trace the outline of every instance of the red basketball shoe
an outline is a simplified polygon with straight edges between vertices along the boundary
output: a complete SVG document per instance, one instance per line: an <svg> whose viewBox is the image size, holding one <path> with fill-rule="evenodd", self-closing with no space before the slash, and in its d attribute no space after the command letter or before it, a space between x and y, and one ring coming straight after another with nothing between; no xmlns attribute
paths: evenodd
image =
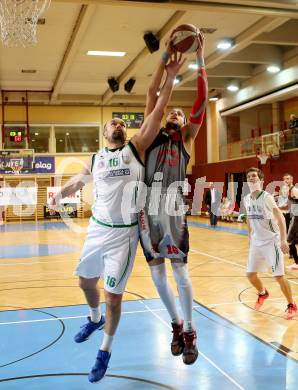
<svg viewBox="0 0 298 390"><path fill-rule="evenodd" d="M286 313L287 312L286 318L289 319L293 319L297 314L297 308L296 304L293 304L291 303L287 305Z"/></svg>
<svg viewBox="0 0 298 390"><path fill-rule="evenodd" d="M269 294L267 290L265 288L265 294L258 294L258 298L255 304L255 310L259 310L263 304L265 300L269 297Z"/></svg>
<svg viewBox="0 0 298 390"><path fill-rule="evenodd" d="M182 359L183 357L183 362L188 365L193 364L197 359L199 353L196 344L197 338L196 331L194 330L192 331L183 333L185 345L183 352Z"/></svg>
<svg viewBox="0 0 298 390"><path fill-rule="evenodd" d="M171 351L174 356L178 356L182 354L184 346L185 346L184 342L183 333L183 323L179 324L172 323L172 329L173 336L171 344Z"/></svg>

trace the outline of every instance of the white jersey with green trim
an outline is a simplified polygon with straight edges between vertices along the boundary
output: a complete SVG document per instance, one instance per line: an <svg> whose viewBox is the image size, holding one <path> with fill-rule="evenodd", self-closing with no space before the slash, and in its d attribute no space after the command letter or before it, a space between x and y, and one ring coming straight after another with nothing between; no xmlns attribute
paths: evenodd
<svg viewBox="0 0 298 390"><path fill-rule="evenodd" d="M251 230L251 237L253 245L259 246L272 241L280 240L280 233L278 225L273 213L273 209L278 207L272 195L265 191L261 191L255 199L249 193L244 199L244 203L246 210L248 220L250 224Z"/></svg>
<svg viewBox="0 0 298 390"><path fill-rule="evenodd" d="M120 148L112 149L104 148L92 157L92 167L91 169L93 177L94 195L94 203L92 208L93 218L99 223L117 227L128 226L136 223L138 210L138 199L144 178L144 166L133 144L129 143Z"/></svg>

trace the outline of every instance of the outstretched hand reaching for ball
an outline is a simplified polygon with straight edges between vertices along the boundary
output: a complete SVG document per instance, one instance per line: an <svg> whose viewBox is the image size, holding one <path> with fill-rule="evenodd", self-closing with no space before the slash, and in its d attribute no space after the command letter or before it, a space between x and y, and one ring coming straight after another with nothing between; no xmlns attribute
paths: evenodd
<svg viewBox="0 0 298 390"><path fill-rule="evenodd" d="M183 65L186 59L187 58L182 59L182 53L179 53L179 55L176 51L171 55L170 60L170 61L166 66L166 71L169 77L171 77L174 79L179 71Z"/></svg>

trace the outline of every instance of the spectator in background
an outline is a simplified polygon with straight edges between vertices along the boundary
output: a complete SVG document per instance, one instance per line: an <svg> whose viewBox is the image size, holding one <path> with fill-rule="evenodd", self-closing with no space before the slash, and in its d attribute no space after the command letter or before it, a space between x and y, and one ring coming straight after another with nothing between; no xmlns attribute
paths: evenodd
<svg viewBox="0 0 298 390"><path fill-rule="evenodd" d="M297 129L298 131L298 118L295 114L291 114L290 117L289 125L289 129Z"/></svg>
<svg viewBox="0 0 298 390"><path fill-rule="evenodd" d="M204 201L207 206L210 218L210 225L214 228L217 224L218 212L220 204L220 199L221 199L219 191L214 187L214 183L210 181L209 186L209 188L206 193L204 199Z"/></svg>
<svg viewBox="0 0 298 390"><path fill-rule="evenodd" d="M291 114L290 116L289 127L290 131L291 129L292 142L292 146L293 148L297 148L298 146L298 118L295 114Z"/></svg>

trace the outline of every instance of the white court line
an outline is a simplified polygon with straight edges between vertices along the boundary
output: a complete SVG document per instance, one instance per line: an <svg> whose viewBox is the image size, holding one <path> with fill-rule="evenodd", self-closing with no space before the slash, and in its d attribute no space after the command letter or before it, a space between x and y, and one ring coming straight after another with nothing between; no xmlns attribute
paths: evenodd
<svg viewBox="0 0 298 390"><path fill-rule="evenodd" d="M54 321L74 319L82 318L86 318L86 314L81 316L75 316L61 317L49 318L34 320L15 321L9 322L0 322L0 326L3 325L21 324L28 323L43 322ZM205 306L211 309L216 306L229 305L239 304L246 303L253 303L256 301L254 300L246 300L242 301L238 301L226 302L212 304L208 304ZM166 311L165 307L158 309L141 310L129 311L125 311L120 314L133 314L151 312L155 312ZM274 301L283 300L284 298L282 297L280 298L268 298L267 301ZM198 309L203 307L200 305L195 305L194 304L193 309ZM35 311L35 309L33 308L24 308L24 309L29 310ZM294 296L294 298L297 298L298 296ZM23 309L19 309L19 311L22 311ZM5 305L8 306L10 305ZM55 308L57 307L52 307ZM1 315L1 310L0 313Z"/></svg>
<svg viewBox="0 0 298 390"><path fill-rule="evenodd" d="M255 300L243 300L241 301L237 300L239 301L225 302L212 304L208 304L205 306L208 306L210 308L217 307L215 306L230 305L246 303L255 303ZM282 300L286 299L283 297L279 297L281 298L267 298L266 301L273 301ZM298 298L298 296L293 296L293 298Z"/></svg>
<svg viewBox="0 0 298 390"><path fill-rule="evenodd" d="M74 259L68 259L68 260L44 261L29 262L23 263L0 263L0 266L12 266L10 267L17 265L34 265L38 264L38 265L42 264L51 263L57 263L74 262L78 262L78 260Z"/></svg>
<svg viewBox="0 0 298 390"><path fill-rule="evenodd" d="M0 325L24 324L29 323L44 322L53 321L66 320L73 319L86 318L86 315L83 315L79 316L75 316L61 317L49 318L33 320L16 321L8 322L4 322L0 323ZM157 309L151 310L152 309L146 310L126 311L125 311L120 314L130 314L145 313L153 311L164 311L167 309L163 308L159 308L161 309ZM195 308L199 308L201 306L197 305L193 307ZM35 309L26 308L27 310L31 310L34 311ZM5 305L8 306L10 305ZM21 308L20 311L22 310Z"/></svg>
<svg viewBox="0 0 298 390"><path fill-rule="evenodd" d="M74 262L78 263L78 259L63 260L45 261L25 262L27 263L20 262L22 263L1 263L1 260L6 260L7 262L7 259L0 259L0 266L7 266L24 265L33 265L40 264L53 263L57 263ZM140 257L144 258L144 256L138 255L134 257ZM1 245L0 248L1 250ZM54 256L53 254L52 256ZM12 260L14 260L13 258Z"/></svg>
<svg viewBox="0 0 298 390"><path fill-rule="evenodd" d="M209 253L202 252L195 249L190 249L190 252L192 252L208 257L218 260L222 262L236 266L242 268L246 269L247 267L232 261L227 260L221 257L216 256L208 254ZM288 280L289 282L294 284L298 284L298 282L292 281L294 280ZM270 276L272 276L272 274L265 272L267 273L262 273Z"/></svg>
<svg viewBox="0 0 298 390"><path fill-rule="evenodd" d="M218 366L200 350L199 351L201 356L206 360L222 374L231 382L238 388L242 390L245 390L245 388L244 388L230 376ZM170 329L172 329L170 325L165 321L157 314L147 306L144 302L140 300L139 302L143 304L147 309L149 311L157 318L166 326Z"/></svg>

